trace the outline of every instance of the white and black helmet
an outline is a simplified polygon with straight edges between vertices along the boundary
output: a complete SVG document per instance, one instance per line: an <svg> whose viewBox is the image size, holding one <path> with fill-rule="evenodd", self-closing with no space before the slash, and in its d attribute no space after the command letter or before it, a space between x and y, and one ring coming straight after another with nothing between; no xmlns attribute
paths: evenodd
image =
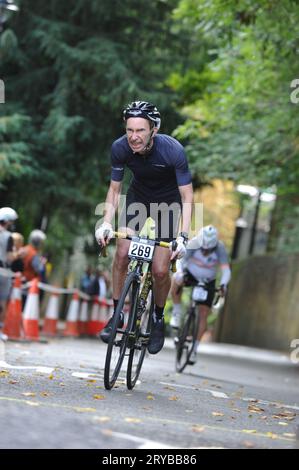
<svg viewBox="0 0 299 470"><path fill-rule="evenodd" d="M200 230L198 234L199 244L200 248L204 249L205 250L210 250L215 249L218 243L218 233L217 229L213 226L209 225L204 227Z"/></svg>
<svg viewBox="0 0 299 470"><path fill-rule="evenodd" d="M136 117L141 117L146 119L153 123L155 128L159 129L161 124L161 119L160 114L157 108L152 104L148 102L144 101L133 101L124 109L123 114L123 118L125 121L129 118Z"/></svg>
<svg viewBox="0 0 299 470"><path fill-rule="evenodd" d="M1 208L0 209L0 222L11 222L15 221L18 217L18 215L15 210L9 207L3 207Z"/></svg>
<svg viewBox="0 0 299 470"><path fill-rule="evenodd" d="M36 229L32 231L29 236L29 243L36 247L40 246L46 239L47 238L45 233L42 230Z"/></svg>

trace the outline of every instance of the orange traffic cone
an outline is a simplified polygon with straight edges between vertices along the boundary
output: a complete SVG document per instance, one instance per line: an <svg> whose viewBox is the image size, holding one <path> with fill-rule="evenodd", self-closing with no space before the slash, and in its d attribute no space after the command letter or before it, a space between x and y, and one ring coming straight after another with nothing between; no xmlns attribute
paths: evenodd
<svg viewBox="0 0 299 470"><path fill-rule="evenodd" d="M35 340L39 340L39 289L38 285L39 279L35 277L31 282L31 287L30 287L25 305L23 317L24 334L26 339Z"/></svg>
<svg viewBox="0 0 299 470"><path fill-rule="evenodd" d="M67 316L66 326L64 331L64 335L67 336L71 336L75 337L79 336L78 322L79 314L79 296L77 291L73 295L68 311Z"/></svg>
<svg viewBox="0 0 299 470"><path fill-rule="evenodd" d="M99 301L97 296L94 296L90 320L88 323L88 334L92 336L96 336L99 332L101 327L99 317Z"/></svg>
<svg viewBox="0 0 299 470"><path fill-rule="evenodd" d="M16 340L21 338L22 322L22 305L21 282L21 275L16 275L14 282L12 291L10 299L8 303L3 329L3 333L7 335L9 340L10 339Z"/></svg>
<svg viewBox="0 0 299 470"><path fill-rule="evenodd" d="M44 320L43 329L42 333L46 336L55 336L57 333L57 324L59 316L59 295L60 294L52 293L48 302Z"/></svg>
<svg viewBox="0 0 299 470"><path fill-rule="evenodd" d="M85 299L83 299L81 303L81 305L79 317L79 326L78 324L79 334L82 335L87 335L88 333L88 301Z"/></svg>

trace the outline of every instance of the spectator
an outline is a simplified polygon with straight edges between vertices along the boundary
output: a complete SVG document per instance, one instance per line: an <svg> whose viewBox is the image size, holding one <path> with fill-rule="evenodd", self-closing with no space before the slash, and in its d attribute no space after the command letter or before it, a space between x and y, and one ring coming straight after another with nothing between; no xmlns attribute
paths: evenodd
<svg viewBox="0 0 299 470"><path fill-rule="evenodd" d="M11 262L13 258L13 239L10 231L9 230L12 226L14 222L18 217L18 216L15 210L9 207L4 207L0 209L0 267L5 268L9 267ZM2 329L4 320L7 301L9 297L11 288L11 278L0 274L0 330Z"/></svg>
<svg viewBox="0 0 299 470"><path fill-rule="evenodd" d="M36 229L31 232L29 238L29 243L22 250L23 254L24 268L24 275L27 281L31 281L33 278L38 277L39 279L44 281L45 266L47 261L46 258L41 255L41 251L43 244L46 239L46 236L44 232Z"/></svg>
<svg viewBox="0 0 299 470"><path fill-rule="evenodd" d="M106 279L102 271L98 269L97 268L95 275L95 276L90 285L89 289L87 293L92 296L97 296L101 298L106 298L107 294L107 286Z"/></svg>
<svg viewBox="0 0 299 470"><path fill-rule="evenodd" d="M92 269L89 265L85 271L85 272L80 281L80 288L83 292L88 293L92 282L93 281L93 277L92 273L93 273Z"/></svg>
<svg viewBox="0 0 299 470"><path fill-rule="evenodd" d="M32 280L37 277L40 281L44 282L46 281L45 276L47 259L41 255L43 244L46 239L45 233L40 230L36 229L31 232L29 236L28 245L22 248L22 252L24 265L24 269L23 274L27 282ZM23 305L25 304L27 295L23 293ZM40 300L42 300L44 292L42 290L40 293Z"/></svg>
<svg viewBox="0 0 299 470"><path fill-rule="evenodd" d="M13 272L23 272L24 270L24 263L23 258L24 254L22 249L24 244L24 236L17 232L13 232L12 234L13 242L13 253L12 251L13 259L10 267Z"/></svg>

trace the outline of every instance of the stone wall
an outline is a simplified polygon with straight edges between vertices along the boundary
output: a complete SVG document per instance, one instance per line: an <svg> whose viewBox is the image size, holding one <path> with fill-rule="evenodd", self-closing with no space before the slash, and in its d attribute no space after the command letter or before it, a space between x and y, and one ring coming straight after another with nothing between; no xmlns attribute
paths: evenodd
<svg viewBox="0 0 299 470"><path fill-rule="evenodd" d="M290 344L293 339L299 338L299 254L291 255L268 255L256 256L233 263L232 270L233 274L224 310L218 320L216 331L216 341L286 351L290 351Z"/></svg>

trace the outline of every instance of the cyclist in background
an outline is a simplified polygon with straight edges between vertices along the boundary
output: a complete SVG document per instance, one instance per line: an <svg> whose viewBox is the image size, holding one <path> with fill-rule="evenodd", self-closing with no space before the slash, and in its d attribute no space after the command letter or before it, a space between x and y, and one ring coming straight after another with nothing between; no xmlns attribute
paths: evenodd
<svg viewBox="0 0 299 470"><path fill-rule="evenodd" d="M156 239L160 241L177 241L177 249L172 254L161 247L156 248L153 261L153 270L155 305L153 317L151 337L147 350L152 354L156 354L162 349L164 342L164 308L170 287L169 264L171 259L182 257L185 253L191 219L193 196L191 177L183 147L178 141L167 135L158 133L161 122L160 113L153 104L143 101L134 101L124 109L123 114L126 134L121 137L114 142L111 149L111 157L112 169L110 186L106 197L104 221L96 231L95 236L99 244L105 246L113 236L112 222L119 202L125 166L134 174L126 198L126 206L120 220L119 231L123 231L131 235L140 231L147 218L151 216L156 222ZM118 239L113 265L112 275L114 310L115 311L123 286L127 271L129 261L128 257L129 241ZM111 319L101 333L101 339L108 344L111 331ZM155 216L151 211L153 203L159 204L163 203L164 209ZM173 210L170 206L176 202L180 210ZM180 217L182 218L181 227L181 232L177 235ZM139 214L138 221L136 225L136 210ZM123 327L123 315L119 327ZM170 227L166 234L164 227Z"/></svg>
<svg viewBox="0 0 299 470"><path fill-rule="evenodd" d="M210 225L204 227L199 231L198 235L191 240L187 246L187 252L181 263L180 269L174 274L172 282L171 293L173 304L172 316L169 324L175 329L179 328L182 312L181 298L182 296L183 286L193 285L195 283L201 282L205 284L207 291L207 296L206 300L200 301L200 317L199 328L196 342L189 360L190 365L196 363L196 354L199 343L203 335L207 330L207 321L213 301L215 293L215 287L217 268L221 267L221 277L220 284L221 288L220 295L224 297L231 277L231 272L228 259L228 255L223 242L218 239L218 234L217 230L214 226Z"/></svg>

